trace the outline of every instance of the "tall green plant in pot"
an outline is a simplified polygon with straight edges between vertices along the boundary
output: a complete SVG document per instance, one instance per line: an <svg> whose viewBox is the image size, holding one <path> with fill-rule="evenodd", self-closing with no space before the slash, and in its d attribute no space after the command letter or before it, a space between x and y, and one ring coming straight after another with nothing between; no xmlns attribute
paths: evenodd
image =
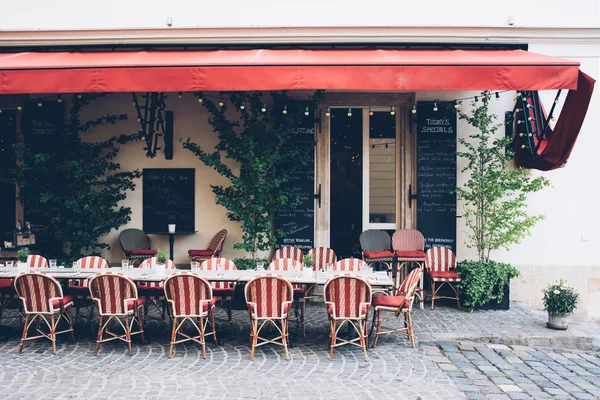
<svg viewBox="0 0 600 400"><path fill-rule="evenodd" d="M466 121L472 127L474 132L466 138L458 138L461 148L457 155L467 163L461 172L469 174L466 183L456 189L457 196L464 206L463 216L465 224L470 233L466 240L467 247L476 249L477 260L458 263L458 271L462 281L459 285L463 304L468 311L488 303L502 301L505 285L520 274L517 269L507 264L499 263L490 259L491 252L500 248L509 249L511 245L517 244L530 234L531 229L539 220L543 219L543 215L530 215L527 209L527 196L542 189L550 183L545 177L533 177L530 172L522 168L513 168L511 164L514 154L510 148L511 138L505 137L498 132L505 125L489 110L491 95L486 91L481 94L481 101L472 103L470 113L459 109L459 118Z"/></svg>

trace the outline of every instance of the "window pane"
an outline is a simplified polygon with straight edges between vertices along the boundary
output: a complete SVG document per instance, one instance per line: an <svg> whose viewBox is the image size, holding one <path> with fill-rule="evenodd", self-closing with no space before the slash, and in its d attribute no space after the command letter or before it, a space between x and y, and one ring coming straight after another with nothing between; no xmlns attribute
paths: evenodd
<svg viewBox="0 0 600 400"><path fill-rule="evenodd" d="M395 139L396 127L395 123L396 118L387 111L385 112L376 112L369 119L369 219L369 223L396 223L396 143Z"/></svg>

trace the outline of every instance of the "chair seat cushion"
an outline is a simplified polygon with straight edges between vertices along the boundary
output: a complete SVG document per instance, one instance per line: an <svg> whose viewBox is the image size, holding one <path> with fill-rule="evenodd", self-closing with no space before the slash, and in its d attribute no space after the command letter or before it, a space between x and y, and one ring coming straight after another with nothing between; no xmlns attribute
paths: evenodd
<svg viewBox="0 0 600 400"><path fill-rule="evenodd" d="M211 300L210 304L205 302L203 305L203 312L207 312L209 309L209 307L211 307L215 305L218 300L216 296L213 296Z"/></svg>
<svg viewBox="0 0 600 400"><path fill-rule="evenodd" d="M157 254L157 250L147 249L125 249L124 252L129 255L144 255L153 256Z"/></svg>
<svg viewBox="0 0 600 400"><path fill-rule="evenodd" d="M0 288L9 288L13 287L13 281L12 279L8 279L4 278L5 279L0 279Z"/></svg>
<svg viewBox="0 0 600 400"><path fill-rule="evenodd" d="M231 297L233 296L235 291L234 288L230 287L222 288L216 288L212 287L213 296L220 297Z"/></svg>
<svg viewBox="0 0 600 400"><path fill-rule="evenodd" d="M410 307L410 300L406 299L405 296L395 296L377 295L373 295L372 300L372 305L375 307L381 306L382 307L388 307L397 308L402 307L406 308Z"/></svg>
<svg viewBox="0 0 600 400"><path fill-rule="evenodd" d="M361 314L366 315L370 306L369 304L365 304L361 305ZM330 304L328 306L328 314L333 315L333 306L334 305Z"/></svg>
<svg viewBox="0 0 600 400"><path fill-rule="evenodd" d="M390 251L384 250L386 251L383 250L379 251L364 251L364 253L365 257L370 259L381 258L387 258L394 257L394 254Z"/></svg>
<svg viewBox="0 0 600 400"><path fill-rule="evenodd" d="M188 253L190 257L213 257L211 256L215 253L214 252L213 250L188 250Z"/></svg>
<svg viewBox="0 0 600 400"><path fill-rule="evenodd" d="M56 299L52 300L52 308L57 309L61 307L61 304L63 307L73 302L73 296L69 295L65 295L60 299Z"/></svg>
<svg viewBox="0 0 600 400"><path fill-rule="evenodd" d="M461 280L458 274L454 271L428 271L428 272L430 276L433 281L450 282L457 282L461 281Z"/></svg>
<svg viewBox="0 0 600 400"><path fill-rule="evenodd" d="M255 311L254 308L254 304L250 303L247 303L248 310L249 310L253 315ZM290 303L286 303L284 306L284 312L286 315L289 311L290 305L291 305ZM272 318L277 318L280 316L275 316Z"/></svg>
<svg viewBox="0 0 600 400"><path fill-rule="evenodd" d="M415 250L416 251L396 250L395 252L395 256L401 258L415 258L424 259L426 255L424 252Z"/></svg>
<svg viewBox="0 0 600 400"><path fill-rule="evenodd" d="M294 287L293 290L294 294L294 298L296 299L305 297L306 293L306 288L304 287Z"/></svg>
<svg viewBox="0 0 600 400"><path fill-rule="evenodd" d="M128 311L135 309L133 308L138 308L144 305L146 301L146 299L141 297L136 300L131 300L127 301L127 307Z"/></svg>

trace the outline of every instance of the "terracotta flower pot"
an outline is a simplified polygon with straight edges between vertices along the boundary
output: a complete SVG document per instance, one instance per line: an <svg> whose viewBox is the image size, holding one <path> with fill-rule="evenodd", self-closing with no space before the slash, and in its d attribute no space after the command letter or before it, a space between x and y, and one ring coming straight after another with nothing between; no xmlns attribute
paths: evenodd
<svg viewBox="0 0 600 400"><path fill-rule="evenodd" d="M552 313L548 312L548 318L547 327L558 330L567 330L568 326L568 318L571 314L559 313Z"/></svg>

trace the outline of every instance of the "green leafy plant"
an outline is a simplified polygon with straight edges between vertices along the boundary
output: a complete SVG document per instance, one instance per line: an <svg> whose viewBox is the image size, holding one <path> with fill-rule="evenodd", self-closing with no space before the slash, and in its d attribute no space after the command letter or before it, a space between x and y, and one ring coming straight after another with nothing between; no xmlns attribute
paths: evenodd
<svg viewBox="0 0 600 400"><path fill-rule="evenodd" d="M543 177L533 178L528 170L521 168L510 168L510 162L515 154L509 147L512 138L500 137L496 132L505 124L497 122L498 117L489 111L490 93L486 91L481 94L481 102L474 102L472 112L468 114L459 109L459 118L465 120L477 131L467 138L458 139L464 150L458 152L458 156L466 160L466 165L461 172L469 172L469 180L455 191L464 204L463 217L466 225L472 233L466 242L467 247L476 248L479 262L489 261L491 251L501 248L509 249L510 245L517 244L530 233L531 228L540 220L545 218L541 215L529 215L527 211L527 195L538 191L549 185L549 181Z"/></svg>
<svg viewBox="0 0 600 400"><path fill-rule="evenodd" d="M166 264L167 256L166 251L162 250L158 250L157 253L156 257L158 265L159 264Z"/></svg>
<svg viewBox="0 0 600 400"><path fill-rule="evenodd" d="M484 262L478 261L463 261L458 264L457 271L461 278L461 282L457 284L461 294L461 303L464 308L469 311L473 311L476 307L495 301L499 304L503 298L505 285L509 284L511 279L518 277L520 275L517 269L508 264L491 261Z"/></svg>
<svg viewBox="0 0 600 400"><path fill-rule="evenodd" d="M251 252L254 259L258 250L268 250L276 243L277 239L290 233L282 229L275 229L274 223L278 214L287 212L300 203L301 199L286 186L293 176L304 169L311 160L311 154L314 150L314 141L305 142L297 132L301 118L312 118L297 112L283 114L284 107L292 102L285 93L277 92L271 93L271 105L267 108L261 92L234 92L227 94L235 111L229 110L228 103L224 102L215 103L209 99L203 98L203 104L210 114L209 122L220 139L213 152L209 152L190 140L181 141L184 148L192 152L206 165L210 167L229 180L229 186L211 185L217 202L228 210L227 217L233 221L240 222L243 234L241 243L235 243L234 248ZM225 159L235 161L236 168L230 167ZM229 116L238 112L239 120L232 120ZM318 93L311 99L316 102Z"/></svg>
<svg viewBox="0 0 600 400"><path fill-rule="evenodd" d="M579 289L569 286L565 280L560 279L542 290L543 294L543 300L544 309L551 314L567 314L572 313L577 306L579 299Z"/></svg>
<svg viewBox="0 0 600 400"><path fill-rule="evenodd" d="M263 262L266 270L267 266L268 268L269 263L267 259L261 259L255 258L257 259L243 258L238 258L233 260L234 264L236 265L237 269L244 270L255 270L258 262Z"/></svg>
<svg viewBox="0 0 600 400"><path fill-rule="evenodd" d="M17 255L17 260L22 263L27 262L27 261L29 254L29 250L25 248L23 249L19 249L17 252L16 257Z"/></svg>
<svg viewBox="0 0 600 400"><path fill-rule="evenodd" d="M79 95L72 98L70 114L64 130L58 130L50 147L31 146L21 143L14 147L18 161L12 171L2 175L0 179L16 184L20 187L20 200L24 203L29 219L39 226L39 237L49 242L44 249L46 256L74 261L84 254L110 248L109 244L99 241L102 236L130 221L131 209L120 204L126 197L126 192L135 188L133 180L141 175L139 171L121 171L119 163L115 162L120 145L136 138L136 135L122 135L103 142L85 142L81 135L90 129L107 123L114 124L128 117L124 115L106 115L87 122L80 122L80 111L100 95Z"/></svg>
<svg viewBox="0 0 600 400"><path fill-rule="evenodd" d="M311 268L314 264L314 255L312 253L304 255L303 260L304 267L305 266Z"/></svg>

